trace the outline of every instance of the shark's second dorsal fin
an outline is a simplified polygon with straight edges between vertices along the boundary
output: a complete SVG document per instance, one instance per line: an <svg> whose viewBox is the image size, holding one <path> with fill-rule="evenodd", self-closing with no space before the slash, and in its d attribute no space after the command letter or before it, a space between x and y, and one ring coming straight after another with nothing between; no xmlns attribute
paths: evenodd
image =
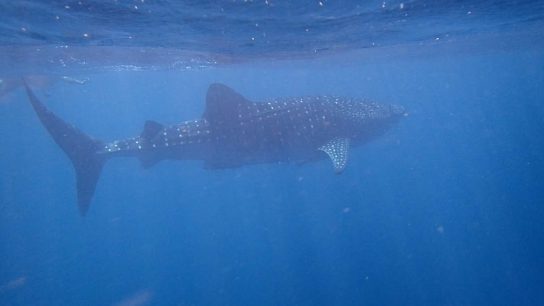
<svg viewBox="0 0 544 306"><path fill-rule="evenodd" d="M140 136L144 139L146 140L150 140L156 136L163 128L164 130L164 126L159 123L155 121L149 120L148 119L145 123L144 128Z"/></svg>
<svg viewBox="0 0 544 306"><path fill-rule="evenodd" d="M335 173L339 174L344 170L347 164L349 148L349 144L350 140L347 138L335 138L328 142L324 145L319 148L319 150L324 151L330 158L332 162L334 167Z"/></svg>
<svg viewBox="0 0 544 306"><path fill-rule="evenodd" d="M147 120L144 125L144 128L140 136L144 142L151 142L155 136L159 134L164 128L163 125L155 121ZM154 165L161 160L158 156L150 153L152 152L143 150L145 151L139 154L139 159L143 168L145 169L149 168Z"/></svg>
<svg viewBox="0 0 544 306"><path fill-rule="evenodd" d="M204 119L208 120L212 126L228 125L236 123L241 110L251 102L235 91L227 86L219 83L215 83L210 85L207 93L205 110L203 116Z"/></svg>

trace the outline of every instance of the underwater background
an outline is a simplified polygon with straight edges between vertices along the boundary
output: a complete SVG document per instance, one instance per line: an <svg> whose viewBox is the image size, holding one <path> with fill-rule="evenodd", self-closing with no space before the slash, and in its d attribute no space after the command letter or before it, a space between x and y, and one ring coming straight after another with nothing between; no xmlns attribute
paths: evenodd
<svg viewBox="0 0 544 306"><path fill-rule="evenodd" d="M0 305L544 305L544 30L544 1L150 1L81 1L0 1L0 279ZM335 175L328 160L304 164L267 164L211 171L195 161L164 161L149 169L142 169L137 159L113 159L105 166L88 215L80 217L76 203L74 171L70 161L40 124L21 85L22 76L50 109L94 138L110 140L139 135L146 119L171 124L201 117L209 84L223 82L251 100L308 95L331 95L357 97L404 106L410 114L385 135L364 146L352 148L347 168L341 175Z"/></svg>

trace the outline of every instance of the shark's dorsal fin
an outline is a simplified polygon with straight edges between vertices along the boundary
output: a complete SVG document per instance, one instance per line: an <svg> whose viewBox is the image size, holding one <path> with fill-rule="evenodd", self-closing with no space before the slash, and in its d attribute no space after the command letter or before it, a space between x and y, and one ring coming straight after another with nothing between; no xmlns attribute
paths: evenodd
<svg viewBox="0 0 544 306"><path fill-rule="evenodd" d="M149 120L147 120L144 125L144 128L140 136L144 139L146 140L150 140L154 138L164 127L163 125L155 121Z"/></svg>
<svg viewBox="0 0 544 306"><path fill-rule="evenodd" d="M347 138L334 138L319 148L319 150L324 151L330 158L333 164L334 169L337 174L341 173L345 168L347 164L350 140Z"/></svg>
<svg viewBox="0 0 544 306"><path fill-rule="evenodd" d="M203 116L204 119L208 120L212 126L235 124L238 122L238 116L243 108L248 106L251 102L235 91L227 86L219 83L215 83L210 85L207 93L205 110Z"/></svg>

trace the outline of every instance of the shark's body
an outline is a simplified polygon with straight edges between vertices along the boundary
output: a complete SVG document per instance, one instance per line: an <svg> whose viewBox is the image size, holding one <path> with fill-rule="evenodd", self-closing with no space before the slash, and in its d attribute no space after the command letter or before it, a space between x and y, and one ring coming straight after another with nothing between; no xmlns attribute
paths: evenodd
<svg viewBox="0 0 544 306"><path fill-rule="evenodd" d="M108 158L119 156L130 156L139 158L145 168L165 159L188 160L202 160L206 169L232 168L250 164L280 162L306 162L328 157L332 160L335 171L339 174L346 167L349 146L362 144L384 133L405 113L403 107L371 103L358 99L318 96L280 99L257 103L248 100L225 85L212 84L208 91L205 110L202 118L166 127L154 121L147 121L142 133L137 137L106 143L95 140L68 124L46 109L27 86L29 98L40 119L55 140L71 159L76 170L79 208L82 215L87 212L102 166Z"/></svg>

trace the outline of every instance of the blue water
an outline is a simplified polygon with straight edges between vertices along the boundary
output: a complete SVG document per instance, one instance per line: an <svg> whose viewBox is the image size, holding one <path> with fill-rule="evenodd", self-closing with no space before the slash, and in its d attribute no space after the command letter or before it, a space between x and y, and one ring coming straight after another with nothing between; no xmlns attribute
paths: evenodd
<svg viewBox="0 0 544 306"><path fill-rule="evenodd" d="M143 1L1 1L0 10L0 305L544 305L544 260L544 136L544 3L540 1L370 1L364 4L347 1L305 1L298 4L270 1L187 2ZM335 176L328 160L305 164L269 164L215 171L206 170L196 161L165 161L145 171L136 159L113 159L105 166L90 211L85 217L79 217L72 164L39 123L18 80L24 75L41 100L61 117L98 139L111 140L138 135L149 118L168 125L202 116L206 91L211 82L223 82L254 101L277 97L323 94L367 98L383 103L402 104L410 113L394 129L370 144L352 149L345 173Z"/></svg>

